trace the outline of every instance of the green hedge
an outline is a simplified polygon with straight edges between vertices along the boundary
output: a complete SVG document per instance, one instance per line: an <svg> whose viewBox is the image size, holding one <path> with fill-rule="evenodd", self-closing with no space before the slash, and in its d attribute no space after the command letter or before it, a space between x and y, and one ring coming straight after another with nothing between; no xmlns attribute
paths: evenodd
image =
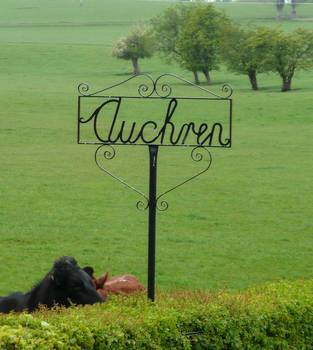
<svg viewBox="0 0 313 350"><path fill-rule="evenodd" d="M154 304L147 302L145 296L111 298L106 304L66 309L42 310L33 314L13 314L0 316L0 349L86 349L217 349L313 349L313 280L305 281L275 283L251 289L241 293L228 293L178 292L158 295L157 300Z"/></svg>

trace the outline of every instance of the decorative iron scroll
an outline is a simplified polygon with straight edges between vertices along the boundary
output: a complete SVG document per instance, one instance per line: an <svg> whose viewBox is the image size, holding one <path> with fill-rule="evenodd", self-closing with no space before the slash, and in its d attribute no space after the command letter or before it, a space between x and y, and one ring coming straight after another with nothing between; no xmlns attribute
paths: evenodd
<svg viewBox="0 0 313 350"><path fill-rule="evenodd" d="M106 167L104 163L106 161L112 160L116 156L116 152L115 148L111 145L106 145L106 144L98 147L95 153L95 161L98 167L107 174L124 185L131 190L143 197L143 200L138 201L136 204L137 209L142 210L146 210L149 206L149 197L141 191L129 184L123 179L115 175L110 171ZM208 157L207 164L204 169L189 178L169 189L165 191L161 194L157 196L156 201L156 208L160 211L166 211L168 208L168 203L166 200L162 200L162 197L174 190L199 176L205 172L210 168L212 161L211 153L205 148L200 146L191 150L191 159L196 162L205 161L204 153L207 153Z"/></svg>
<svg viewBox="0 0 313 350"><path fill-rule="evenodd" d="M155 80L149 75L143 74L138 76L133 76L119 83L98 91L90 93L89 85L84 83L79 85L78 90L80 94L78 101L78 144L149 145L168 146L213 147L220 147L227 148L231 147L232 127L232 88L226 84L221 87L224 95L220 95L172 74L163 74ZM173 89L168 83L162 81L168 77L175 78L179 82L183 82L205 94L205 96L199 97L173 96ZM140 77L146 80L137 87L138 96L120 96L109 94L115 88ZM139 106L149 102L147 109L152 113L157 113L157 119L144 121L139 125L137 116L130 120L131 109L135 102ZM222 121L215 120L221 116L209 116L211 122L207 123L208 115L208 107L212 105L212 101L223 103L223 109L226 114ZM205 120L197 123L193 120L189 120L193 113L200 113ZM82 136L82 130L89 130L89 137ZM202 110L194 112L194 108L196 104ZM86 109L87 102L92 102L92 106ZM188 119L186 122L186 113L188 113ZM154 103L152 108L150 102Z"/></svg>
<svg viewBox="0 0 313 350"><path fill-rule="evenodd" d="M103 93L125 84L130 81L142 77L146 78L147 83L141 83L137 90L139 96L145 98L152 97L154 93L156 97L163 98L167 98L171 96L172 92L172 87L167 83L163 83L161 82L163 78L171 77L190 86L192 86L206 93L210 96L220 99L228 99L232 96L233 90L228 84L224 84L221 89L223 95L220 95L193 83L181 77L171 73L164 73L154 80L149 74L142 74L134 75L128 78L123 81L100 90L94 92L90 92L90 87L88 83L81 83L78 87L78 91L81 96L98 96Z"/></svg>
<svg viewBox="0 0 313 350"><path fill-rule="evenodd" d="M108 170L106 163L116 157L116 146L120 145L173 146L179 146L192 147L190 156L193 161L205 164L203 170L162 193L156 196L156 208L160 211L168 210L168 203L164 198L168 193L180 187L204 173L211 167L212 158L208 148L215 147L230 148L232 135L232 88L226 84L222 86L220 95L174 74L166 73L154 79L148 74L134 75L123 81L100 90L92 92L88 83L83 83L78 86L78 131L77 140L79 144L90 144L99 145L95 153L95 161L98 167L107 174L141 196L142 200L138 201L136 205L138 209L145 210L150 207L149 196L128 183ZM177 125L176 113L183 111L186 104L190 102L192 106L203 104L205 113L207 104L212 101L226 103L226 119L228 128L225 132L225 124L215 121L210 125L205 122L197 125L193 120ZM161 104L163 115L160 123L155 120L148 120L138 124L137 120L131 121L127 120L128 114L127 103L135 103L137 107L146 101L152 102L152 108L158 100ZM179 83L183 83L203 94L197 97L177 96L173 94L174 89L168 82L169 77ZM139 81L134 96L124 96L115 94L114 90L132 81ZM96 139L83 139L82 134L82 129L85 125L89 127L89 134ZM89 110L85 108L86 99L93 104ZM121 110L124 114L124 119L120 118Z"/></svg>
<svg viewBox="0 0 313 350"><path fill-rule="evenodd" d="M143 200L137 202L136 207L140 210L145 210L147 209L149 205L149 201L148 196L147 196L142 192L129 184L124 180L121 178L115 175L104 167L103 161L106 160L111 160L116 156L116 152L114 147L111 145L100 145L102 146L98 147L95 153L95 161L98 167L113 178L118 181L144 198L144 202Z"/></svg>
<svg viewBox="0 0 313 350"><path fill-rule="evenodd" d="M164 211L168 209L168 202L165 200L160 200L163 196L192 180L198 177L205 172L210 168L212 162L212 158L211 154L208 149L200 146L199 146L192 149L191 154L191 159L196 162L199 162L204 161L204 157L203 153L207 152L208 156L208 163L206 167L201 171L182 182L160 194L157 198L157 209L160 211Z"/></svg>

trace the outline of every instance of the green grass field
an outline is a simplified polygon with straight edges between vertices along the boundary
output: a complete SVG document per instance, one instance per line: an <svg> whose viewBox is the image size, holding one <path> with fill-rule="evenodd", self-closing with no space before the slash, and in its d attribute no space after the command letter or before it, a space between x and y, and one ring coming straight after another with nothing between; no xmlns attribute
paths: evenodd
<svg viewBox="0 0 313 350"><path fill-rule="evenodd" d="M112 43L120 36L127 33L129 26L139 21L145 21L159 13L173 2L122 0L87 0L81 8L77 0L2 0L0 15L0 146L0 293L27 289L48 270L55 259L63 255L72 255L82 264L94 265L98 275L106 269L112 273L135 273L144 283L146 279L147 241L147 213L138 211L135 206L139 198L99 170L93 160L95 147L76 145L77 84L87 81L97 90L126 78L131 70L130 62L115 60L111 55ZM168 196L169 211L158 214L157 231L157 287L161 289L212 289L223 288L238 289L267 280L305 278L312 277L313 269L312 181L313 113L313 72L297 72L291 93L280 93L280 80L275 74L259 76L260 91L252 93L246 77L232 74L222 68L211 74L215 84L209 88L217 92L223 82L228 82L234 89L234 125L233 146L231 150L212 150L213 165L207 174ZM286 31L299 27L313 28L313 5L302 5L298 7L299 20L276 23L274 5L219 4L231 17L244 24L281 25ZM159 192L163 191L192 173L193 169L189 155L185 150L160 150ZM116 168L130 182L147 192L148 152L145 148L120 148ZM176 65L169 65L157 57L141 62L143 71L155 77L164 72L172 72L191 80L193 76ZM180 93L185 93L186 87L178 84L175 88ZM130 93L137 87L133 81L128 87Z"/></svg>

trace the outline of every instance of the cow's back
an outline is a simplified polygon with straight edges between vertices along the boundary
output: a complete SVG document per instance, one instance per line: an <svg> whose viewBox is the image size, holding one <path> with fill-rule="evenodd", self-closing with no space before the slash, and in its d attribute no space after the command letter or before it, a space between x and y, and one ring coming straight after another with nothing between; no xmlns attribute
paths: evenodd
<svg viewBox="0 0 313 350"><path fill-rule="evenodd" d="M19 292L15 292L5 297L1 297L0 300L0 312L3 313L8 313L12 311L19 312L24 310L27 309L28 294L26 294Z"/></svg>

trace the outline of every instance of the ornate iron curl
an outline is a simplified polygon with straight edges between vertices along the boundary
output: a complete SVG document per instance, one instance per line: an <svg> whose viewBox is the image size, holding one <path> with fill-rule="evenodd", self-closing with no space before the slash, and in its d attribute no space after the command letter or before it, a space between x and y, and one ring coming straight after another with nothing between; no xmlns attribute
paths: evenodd
<svg viewBox="0 0 313 350"><path fill-rule="evenodd" d="M145 201L143 201L141 200L136 203L136 207L137 209L142 211L146 210L149 206L149 201L145 196Z"/></svg>
<svg viewBox="0 0 313 350"><path fill-rule="evenodd" d="M86 83L82 83L80 84L79 84L78 88L78 92L82 95L88 95L87 92L88 92L90 88L88 84Z"/></svg>
<svg viewBox="0 0 313 350"><path fill-rule="evenodd" d="M148 208L149 204L149 200L147 196L139 190L134 187L130 185L124 180L120 178L113 174L109 171L101 164L101 160L99 159L111 160L116 156L116 152L113 146L108 144L104 144L100 146L96 149L95 156L95 161L98 167L107 174L138 194L142 196L144 199L137 202L136 205L137 209L141 210L145 210Z"/></svg>
<svg viewBox="0 0 313 350"><path fill-rule="evenodd" d="M157 203L156 203L157 205L156 206L159 211L166 211L169 207L169 205L167 201L166 200L162 200L159 202L157 197Z"/></svg>
<svg viewBox="0 0 313 350"><path fill-rule="evenodd" d="M167 75L168 74L163 74L156 79L154 83L154 90L157 96L163 98L169 97L170 96L172 92L172 88L168 84L164 83L162 84L160 90L159 87L159 82L163 77Z"/></svg>
<svg viewBox="0 0 313 350"><path fill-rule="evenodd" d="M149 97L153 94L155 90L154 85L154 81L152 77L148 74L139 74L137 75L133 75L126 79L118 83L92 93L86 93L88 92L90 88L88 84L87 83L83 83L79 84L78 89L79 93L84 96L96 96L103 92L107 91L124 84L130 81L139 77L144 77L148 79L149 83L151 83L151 88L146 84L143 83L139 85L138 90L139 95L142 97ZM149 92L150 88L152 90Z"/></svg>
<svg viewBox="0 0 313 350"><path fill-rule="evenodd" d="M138 90L139 95L142 97L148 98L149 97L154 93L154 84L153 79L149 76L147 76L151 79L152 83L152 85L150 88L147 84L143 84L139 85ZM151 89L151 91L148 90Z"/></svg>
<svg viewBox="0 0 313 350"><path fill-rule="evenodd" d="M162 93L161 93L156 89L158 88L156 84L155 88L155 92L159 97L164 98L165 98L171 95L172 91L172 88L167 84L162 84L161 89Z"/></svg>
<svg viewBox="0 0 313 350"><path fill-rule="evenodd" d="M167 84L163 84L161 87L161 91L166 92L166 94L159 93L158 86L160 84L159 82L162 78L167 77L172 77L178 80L205 92L212 96L216 98L222 99L226 99L230 98L233 92L233 90L230 85L226 84L222 85L221 91L226 94L225 96L221 96L209 90L187 80L175 74L171 73L165 73L161 75L155 80L154 87L154 89L157 96L160 97L165 98L170 96L172 92L172 88Z"/></svg>
<svg viewBox="0 0 313 350"><path fill-rule="evenodd" d="M225 98L230 98L233 92L233 91L232 87L228 84L224 84L222 87L222 92L228 95L225 96Z"/></svg>
<svg viewBox="0 0 313 350"><path fill-rule="evenodd" d="M208 155L208 164L205 169L201 171L184 181L164 192L157 197L156 202L157 209L160 211L165 211L167 210L169 206L167 201L165 200L161 200L160 202L160 198L172 191L201 175L209 169L212 163L212 157L210 152L206 147L198 146L194 148L193 148L191 152L191 159L196 162L200 162L204 160L204 156L201 152L205 151Z"/></svg>
<svg viewBox="0 0 313 350"><path fill-rule="evenodd" d="M130 189L139 194L145 199L143 200L139 200L136 204L137 209L142 211L146 210L149 206L149 200L147 196L142 192L134 187L130 185L124 180L120 178L113 174L104 167L101 163L100 159L111 160L116 156L116 151L112 145L105 144L98 147L95 153L95 161L98 167L103 171ZM210 152L206 147L198 146L193 148L191 152L191 159L196 162L200 162L204 160L204 156L201 152L206 152L208 156L208 163L206 168L184 181L180 183L159 195L156 200L156 206L159 211L166 211L169 207L168 201L164 199L160 200L163 196L192 180L199 176L205 172L210 168L212 161L212 157Z"/></svg>
<svg viewBox="0 0 313 350"><path fill-rule="evenodd" d="M144 98L150 98L154 93L157 97L164 98L169 97L172 93L172 87L167 83L161 83L160 80L166 77L170 77L174 78L179 81L183 82L204 92L210 95L214 98L223 99L227 99L231 97L233 90L228 84L224 84L221 89L222 93L226 95L224 96L219 95L209 90L187 80L181 77L171 73L165 73L154 79L150 75L145 73L142 73L137 75L133 75L126 79L118 83L100 90L93 93L88 93L90 89L89 85L87 83L83 83L79 84L78 89L79 93L83 96L96 96L104 92L126 83L129 81L143 77L147 79L149 83L144 83L140 84L137 90L139 95Z"/></svg>

